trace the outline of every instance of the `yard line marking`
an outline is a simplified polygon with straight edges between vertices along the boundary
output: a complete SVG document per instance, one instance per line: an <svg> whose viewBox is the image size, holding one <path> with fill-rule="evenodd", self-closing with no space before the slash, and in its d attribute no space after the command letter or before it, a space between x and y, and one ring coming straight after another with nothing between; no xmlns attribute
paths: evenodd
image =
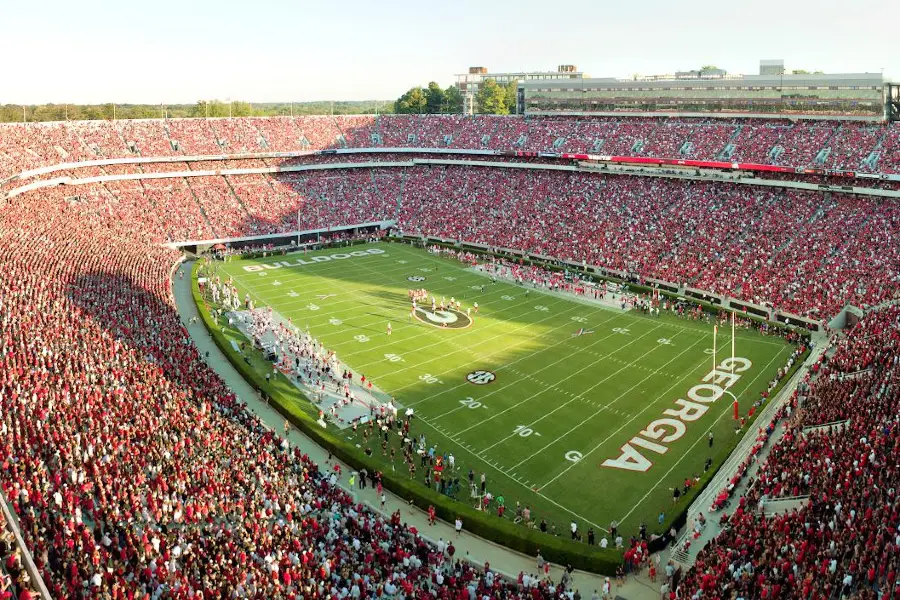
<svg viewBox="0 0 900 600"><path fill-rule="evenodd" d="M512 410L538 396L547 392L549 390L540 390L521 401L477 423L458 432L455 437L457 437L472 429L490 421ZM652 333L662 325L660 324L644 333L640 336L636 336L633 340L613 350L612 354L635 343ZM571 373L567 376L559 381L560 384L566 381L588 369L596 367L598 361L595 361L578 370ZM570 356L565 356L561 359L547 365L534 372L539 372L570 359ZM654 346L639 358L641 358L660 348L660 346ZM589 347L604 341L613 334L609 336L599 339L593 343ZM501 440L501 442L513 437L518 434L513 434ZM482 451L483 452L487 451L498 444L494 444ZM615 373L628 368L624 367ZM604 381L610 377L608 377L601 381Z"/></svg>
<svg viewBox="0 0 900 600"><path fill-rule="evenodd" d="M536 321L531 321L500 334L487 338L469 346L465 351L471 352L471 348L477 347L483 344L501 337L508 336L527 328L533 326L549 321L573 309L567 308L561 312ZM460 332L456 337L462 338L470 334L478 332L482 333L500 326L507 325L511 319L505 317L492 324L490 324L480 327L479 329L471 328L466 331ZM424 350L434 347L447 344L453 341L448 338L444 338L420 347L411 348L405 351L409 354L415 354ZM421 334L405 339L404 341L418 337L422 337L427 336L433 333L431 327L423 329ZM437 360L443 359L448 354L443 355L418 364L418 366L424 365ZM378 364L383 361L377 360L359 365L359 368L365 368L374 364ZM348 357L364 351L361 349L360 351L347 353ZM407 370L412 367L392 371L392 374ZM533 340L527 339L520 343L526 343ZM418 325L412 325L408 327L418 328ZM550 331L557 331L558 327Z"/></svg>
<svg viewBox="0 0 900 600"><path fill-rule="evenodd" d="M573 305L571 308L564 308L562 313L555 313L544 319L525 324L506 333L483 340L462 351L471 352L471 348L476 347L482 344L496 339L505 335L510 335L514 332L558 317L578 307ZM433 361L442 359L448 354L445 354L439 357L400 369L396 369L390 374L393 375L414 368L428 364ZM408 350L407 352L413 354L432 347L445 344L448 340L440 340L431 344L418 348ZM530 299L526 298L521 302L511 305L501 305L501 311L510 310L521 306L530 302ZM374 364L381 364L381 359L367 363L354 365L357 370L362 370ZM374 273L381 278L381 272L363 263L354 263L360 267ZM341 353L344 358L363 352L367 352L367 350L360 350L356 352ZM609 312L609 308L599 307L592 310L592 314L600 311ZM553 304L572 303L561 298L553 298L558 301ZM419 381L412 384L395 389L394 392L419 384ZM502 294L507 292L502 288L494 292L489 292L489 294L493 294L497 293ZM444 263L430 256L425 257L432 262ZM492 325L487 325L479 331L484 331ZM467 269L462 269L463 272L469 273ZM445 374L451 371L445 371L439 374ZM470 332L463 332L461 337ZM523 340L523 344L531 340ZM560 328L556 328L550 331L555 331ZM477 275L478 278L481 279L481 275ZM503 323L496 323L497 326ZM421 335L426 335L425 331ZM504 285L513 285L507 283ZM411 403L406 406L412 406ZM615 317L612 317L605 322ZM449 354L455 354L455 352Z"/></svg>
<svg viewBox="0 0 900 600"><path fill-rule="evenodd" d="M472 353L472 349L505 336L510 336L517 332L555 318L573 309L573 307L555 315L537 321L529 322L500 334L482 340L467 347L457 346L457 350L445 353L440 356L402 368L392 370L390 374L392 376L402 372L423 366L436 361L443 360L447 357L462 352ZM414 354L433 347L444 345L453 345L453 340L445 338L424 346L407 350L406 354ZM528 338L518 343L507 346L496 352L484 355L483 360L523 344L530 343L534 340ZM477 331L483 332L493 327L508 324L509 320L503 320L491 325L487 325ZM383 359L357 365L357 369L361 370L373 365L382 363ZM395 392L412 387L421 383L416 381L408 385L395 388ZM451 369L434 373L438 375L445 375L455 370L455 367ZM564 324L558 327L551 329L547 333L553 332L570 325ZM344 357L353 355L364 351L341 353ZM475 332L474 328L468 331L460 333L459 338L470 332ZM430 328L427 332L423 332L423 336L431 332ZM404 406L411 406L414 404L408 404Z"/></svg>
<svg viewBox="0 0 900 600"><path fill-rule="evenodd" d="M441 391L437 393L403 405L409 407L415 406L427 401L437 398L460 388L471 385L466 380L455 386ZM540 352L557 346L570 340L568 336L554 344L538 349L511 362L497 367L499 370L531 357ZM441 360L446 356L455 354L459 352L472 352L472 348L479 346L485 342L498 338L503 336L498 335L468 347L459 349L436 358L418 364L427 364L436 360ZM526 339L519 343L510 345L491 353L483 354L479 360L487 360L501 353L508 352L510 348L514 348L526 343L532 343L532 339ZM567 327L572 327L568 322L549 330L546 334L552 333ZM621 317L628 317L624 312L612 316L600 325ZM419 381L395 389L396 392L419 384ZM438 374L445 375L456 369L449 369ZM532 323L533 324L543 322L543 320ZM566 309L562 314L572 309ZM446 339L440 343L447 343Z"/></svg>
<svg viewBox="0 0 900 600"><path fill-rule="evenodd" d="M656 403L662 395L666 394L683 380L693 375L694 371L708 363L709 357L704 355L703 359L680 379L667 389L665 393L660 395L652 402L647 404L644 409L637 413L615 431L611 433L602 441L596 445L583 455L581 460L568 466L560 473L541 487L542 490L567 472L572 468L582 462L588 456L594 452L645 412L656 405ZM773 359L766 365L766 368L777 358L782 355L778 352ZM764 368L751 383L753 383L765 370ZM742 391L743 395L749 388L749 386ZM723 411L723 415L729 411Z"/></svg>
<svg viewBox="0 0 900 600"><path fill-rule="evenodd" d="M562 313L556 313L545 318L534 322L524 324L517 328L505 333L485 339L475 344L465 350L458 350L448 354L455 354L461 351L466 351L471 352L471 348L476 347L506 335L510 335L516 331L550 320L565 314L570 311L575 309L578 305L574 305L570 308L564 309ZM391 371L392 376L408 370L426 365L437 360L441 360L447 356L447 353L442 356L402 368ZM440 340L431 344L410 350L410 352L415 353L439 345L445 344L447 340ZM355 370L360 371L375 364L379 364L384 361L380 360L354 365ZM251 295L255 297L261 303L268 306L270 303L264 301L257 293L252 290L248 290ZM419 384L418 380L408 385L393 389L394 393ZM367 352L369 350L362 350L355 352L341 353L344 358L363 352ZM504 310L514 308L530 301L526 300L521 303L513 306L504 306ZM430 397L422 399L418 402L406 404L406 406L412 406L426 400L432 399ZM507 351L509 347L494 353L485 356L491 357L502 352ZM243 285L242 278L234 276L235 281ZM451 369L439 373L439 375L445 375L455 369ZM555 331L569 325L565 324L550 331ZM512 347L529 342L531 340L524 340L519 344L512 346ZM621 315L615 315L603 323L605 323ZM599 307L592 312L598 312L602 310L609 312ZM488 325L480 330L483 331L492 325ZM409 326L401 326L398 330L408 327ZM502 325L504 322L499 322L495 325ZM565 302L565 300L561 300L556 304ZM502 293L502 289L495 293ZM333 318L330 314L326 317ZM369 271L373 270L366 266ZM364 265L357 263L362 267ZM347 364L346 360L342 361ZM423 331L422 335L426 335ZM437 259L430 259L433 261Z"/></svg>
<svg viewBox="0 0 900 600"><path fill-rule="evenodd" d="M701 441L705 441L708 434L712 429L725 415L729 414L729 410L723 410L719 417L715 420L705 432L699 436L695 442L691 446L672 466L666 474L658 480L635 506L630 512L617 522L623 523L634 511L638 506L642 505L646 499L671 473L681 462L685 457L689 455L696 445ZM770 361L745 388L741 393L741 396L749 390L759 377L763 375L772 363L782 355L778 352ZM751 434L749 428L745 435Z"/></svg>
<svg viewBox="0 0 900 600"><path fill-rule="evenodd" d="M293 305L302 306L309 303L311 298L302 298L298 300L284 301L274 297L271 301L265 302L245 281L243 276L233 275L234 280L262 303L275 309L283 315L292 316L293 312L297 310ZM330 309L322 312L321 317L312 319L306 319L307 324L312 323L317 327L325 324L332 318L346 314L353 314L358 313L358 306L353 306L349 308L340 310L330 310L335 306L347 303L359 303L360 299L356 297L329 303L326 308ZM498 315L503 312L516 309L528 303L527 299L522 302L510 305L505 303L496 305ZM399 315L391 313L382 313L377 316L387 319L401 320L406 311ZM394 331L399 332L406 329L420 329L416 324L401 324ZM492 301L496 299L488 297L497 294L503 294L504 290L496 290L485 293L481 298L488 298ZM424 332L419 335L404 338L405 341L428 334ZM496 306L491 305L492 315ZM298 276L298 283L302 281L302 276ZM364 288L363 294L368 293ZM370 286L367 282L364 286Z"/></svg>
<svg viewBox="0 0 900 600"><path fill-rule="evenodd" d="M526 289L532 289L537 292L552 297L568 297L571 301L590 306L604 306L611 310L615 308L594 300L593 302L589 296L582 296L564 291L553 291L542 288L536 288L532 287ZM703 326L696 327L692 327L688 325L678 325L672 324L672 327L683 330L698 333L706 333L709 325L714 323L705 321L696 321ZM785 344L760 338L754 335L749 338L742 340L744 341L780 346ZM685 319L678 317L675 311L669 311L661 314L667 314L685 321ZM511 282L510 278L502 277L497 277L498 281ZM492 275L483 271L475 271L486 277ZM754 332L742 328L737 330L752 333ZM643 313L636 313L640 315Z"/></svg>
<svg viewBox="0 0 900 600"><path fill-rule="evenodd" d="M554 348L568 340L564 339L557 343L534 351L510 363L499 366L494 370L506 369L525 378L530 378L516 369L511 368L512 365L522 360L532 358L536 355L544 351ZM478 399L482 401L487 397L500 392L508 391L511 386L519 382L515 381L496 388L492 391L485 394ZM436 398L441 396L460 387L465 387L465 382L452 388L443 391L421 400L420 402ZM435 416L430 416L429 419L434 420L439 419L447 415L463 409L463 407L456 407L445 412ZM557 388L557 385L550 385L532 378L532 379L546 388L544 391ZM564 360L568 360L571 356L566 357L541 369L550 367ZM558 391L564 395L572 393L561 390ZM596 361L591 365L597 365Z"/></svg>
<svg viewBox="0 0 900 600"><path fill-rule="evenodd" d="M513 468L520 466L535 456L566 437L599 414L604 410L613 410L608 408L616 403L656 374L651 373L615 398L608 403L602 406L596 411L581 422L573 427L568 431L547 444L539 450L518 463ZM665 363L660 369L670 364L692 349L698 344L706 340L702 339L695 342ZM544 415L528 425L529 427L541 421L569 403L565 403L552 411ZM604 381L604 379L590 387L585 393L586 393ZM664 394L659 394L652 404L653 404ZM626 366L619 371L629 368ZM664 393L668 393L670 387ZM569 465L574 466L578 462ZM503 440L508 439L511 435Z"/></svg>
<svg viewBox="0 0 900 600"><path fill-rule="evenodd" d="M570 338L564 338L559 341L551 345L540 348L513 361L499 366L496 371L509 368L513 365L523 360L533 357L542 352L556 347L570 340ZM468 382L463 382L454 387L437 393L431 396L422 399L417 402L410 403L409 406L413 406L422 402L436 398L462 387L466 386ZM511 383L497 388L478 398L481 400L496 393L498 393L508 389ZM457 407L430 419L434 420L461 409L463 407ZM567 356L562 359L535 371L539 372L556 364L570 358L570 356ZM491 357L497 354L508 351L509 347L514 347L517 345L513 345L502 349L494 353L486 355L486 357ZM599 339L590 345L594 345L602 342L614 334L610 334ZM622 315L616 315L600 323L600 326L607 323ZM570 327L569 323L550 330L555 331L563 327ZM637 339L661 326L657 324L657 327L648 331ZM622 348L618 348L612 352L617 351Z"/></svg>
<svg viewBox="0 0 900 600"><path fill-rule="evenodd" d="M526 426L530 427L541 421L572 403L579 397L583 397L588 393L597 387L623 371L630 369L631 365L630 363L623 366L619 369L611 373L588 388L569 401L563 403ZM648 379L654 375L650 374L639 382L635 384L611 402L603 406L590 417L589 419L606 409ZM587 419L568 432L553 441L547 443L544 447L512 467L515 468L526 462L582 425ZM662 346L652 346L649 350L634 360L633 362L638 362ZM487 448L486 451L514 437L517 434L512 434L503 438ZM601 361L597 361L577 371L562 381L583 371L596 366ZM649 331L642 336L636 338L631 342L623 347L635 342L651 333L656 329ZM663 367L669 364L686 352L686 350L665 363ZM702 340L699 340L690 347L694 346ZM539 392L534 395L539 395L545 392ZM507 410L517 407L517 404Z"/></svg>
<svg viewBox="0 0 900 600"><path fill-rule="evenodd" d="M306 298L302 297L294 300L278 300L279 305L289 307L309 302L312 298ZM378 291L379 284L367 282L356 282L360 287L360 291L365 293ZM480 298L488 298L493 295L501 296L504 292L496 289L492 291L490 290L478 296ZM328 303L328 307L343 303L358 301L358 298L351 298L347 299ZM508 309L528 302L527 298L525 301L514 305L497 304L504 309ZM365 268L372 272L376 270L370 269L364 265L358 265L361 269ZM385 273L378 271L376 272L380 277L384 277ZM297 283L301 282L303 278L299 276ZM402 297L398 295L398 300L402 301ZM283 294L282 298L288 296ZM403 303L408 306L406 302Z"/></svg>
<svg viewBox="0 0 900 600"><path fill-rule="evenodd" d="M524 487L527 491L536 495L555 506L566 513L573 516L603 532L608 532L608 530L602 526L558 503L558 502L534 489L514 478L504 471L497 470L496 472L507 477L513 481ZM479 456L471 450L470 453L476 461L480 461L484 464L489 464L486 460ZM434 429L434 426L425 419L421 418L417 419L425 425ZM455 444L462 449L464 445L455 441L451 438L447 438L449 443Z"/></svg>
<svg viewBox="0 0 900 600"><path fill-rule="evenodd" d="M293 265L289 267L280 266L278 270L283 278L287 277L288 281L292 281L305 278L303 276L312 276L329 278L334 274L346 271L346 264L342 261L338 263L341 268L327 269L302 269L298 266ZM266 280L267 278L260 279L252 273L246 272L239 272L242 278L245 278L248 282L245 286L251 291L261 289L273 285ZM385 265L385 269L380 271L385 275L392 276L410 270L407 268L390 268ZM283 257L289 261L294 254ZM263 262L252 259L248 259L257 264ZM229 273L230 276L237 278L237 275ZM374 258L380 255L369 255ZM261 272L268 272L268 270Z"/></svg>

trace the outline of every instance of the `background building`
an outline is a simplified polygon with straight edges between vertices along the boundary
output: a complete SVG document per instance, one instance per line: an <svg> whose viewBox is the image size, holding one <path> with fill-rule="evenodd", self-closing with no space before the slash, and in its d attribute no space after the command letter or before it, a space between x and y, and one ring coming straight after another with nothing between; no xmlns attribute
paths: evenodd
<svg viewBox="0 0 900 600"><path fill-rule="evenodd" d="M670 75L644 76L629 79L599 78L524 80L519 84L520 112L535 114L577 113L581 114L650 113L704 114L725 113L731 116L800 116L821 117L836 116L876 120L885 118L885 79L882 73L804 74L786 74L782 60L763 60L758 75L731 75L721 69L714 69L680 72Z"/></svg>
<svg viewBox="0 0 900 600"><path fill-rule="evenodd" d="M504 86L514 81L523 82L572 81L583 79L585 74L578 71L576 65L559 65L556 71L510 72L504 72L490 73L486 67L470 67L467 73L456 75L457 84L464 97L464 111L468 114L474 114L474 99L481 83L487 80L494 80L499 85Z"/></svg>

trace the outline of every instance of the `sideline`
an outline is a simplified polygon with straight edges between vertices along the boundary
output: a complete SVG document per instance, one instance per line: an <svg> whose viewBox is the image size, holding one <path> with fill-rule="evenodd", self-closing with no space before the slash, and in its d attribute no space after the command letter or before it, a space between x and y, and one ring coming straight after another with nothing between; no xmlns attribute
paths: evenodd
<svg viewBox="0 0 900 600"><path fill-rule="evenodd" d="M266 425L280 432L285 419L274 408L261 402L256 392L238 373L216 345L202 321L191 324L189 319L200 316L191 294L191 269L194 261L186 261L173 270L172 291L181 321L206 362L225 382L247 407L261 418ZM484 560L490 562L491 570L515 580L519 572L533 573L537 571L535 558L514 551L464 531L462 537L457 538L452 524L439 520L433 528L427 525L427 514L416 507L410 507L406 501L385 490L387 499L385 511L389 513L400 508L403 522L414 527L428 539L452 540L457 549L456 557L469 560L481 569ZM614 591L621 600L657 600L659 596L659 583L653 585L645 575L637 577L629 576L624 586ZM328 452L303 435L296 427L292 427L287 437L291 444L298 446L320 467L328 463ZM577 570L574 573L574 586L585 600L590 598L593 591L602 589L604 576ZM358 501L373 506L381 505L375 491L370 487L363 490L358 488L349 490ZM552 564L551 577L558 582L562 576L563 566ZM353 469L341 463L343 473L352 473ZM338 483L347 490L347 483L343 480ZM339 461L332 459L330 465Z"/></svg>

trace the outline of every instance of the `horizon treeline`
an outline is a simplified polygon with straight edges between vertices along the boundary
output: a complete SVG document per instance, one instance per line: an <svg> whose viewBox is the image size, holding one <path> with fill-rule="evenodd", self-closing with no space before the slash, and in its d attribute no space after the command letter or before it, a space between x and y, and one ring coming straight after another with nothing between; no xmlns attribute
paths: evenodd
<svg viewBox="0 0 900 600"><path fill-rule="evenodd" d="M390 101L332 101L256 103L237 101L202 100L192 104L155 105L147 104L78 104L0 105L0 122L31 122L165 118L225 117L312 115L378 114L394 112L394 103Z"/></svg>

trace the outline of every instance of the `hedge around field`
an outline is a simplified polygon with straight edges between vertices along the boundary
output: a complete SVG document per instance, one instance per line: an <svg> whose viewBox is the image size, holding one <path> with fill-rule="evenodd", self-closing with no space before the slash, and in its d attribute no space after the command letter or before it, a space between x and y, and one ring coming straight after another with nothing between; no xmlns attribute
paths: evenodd
<svg viewBox="0 0 900 600"><path fill-rule="evenodd" d="M410 500L420 508L426 511L428 506L434 506L438 517L451 524L458 516L463 520L465 531L534 558L539 551L545 559L561 565L570 565L577 569L607 575L614 575L616 568L623 563L623 553L613 548L603 549L527 528L478 510L463 502L452 499L418 482L392 473L384 472L382 481L385 488L402 498ZM192 295L201 318L216 344L232 365L250 385L267 396L277 411L316 443L356 471L366 468L370 472L382 471L382 465L367 457L351 444L317 423L313 417L298 406L297 397L308 401L298 388L295 394L288 395L266 383L264 377L244 362L231 346L229 340L212 318L197 281L199 262L195 262L192 271Z"/></svg>

